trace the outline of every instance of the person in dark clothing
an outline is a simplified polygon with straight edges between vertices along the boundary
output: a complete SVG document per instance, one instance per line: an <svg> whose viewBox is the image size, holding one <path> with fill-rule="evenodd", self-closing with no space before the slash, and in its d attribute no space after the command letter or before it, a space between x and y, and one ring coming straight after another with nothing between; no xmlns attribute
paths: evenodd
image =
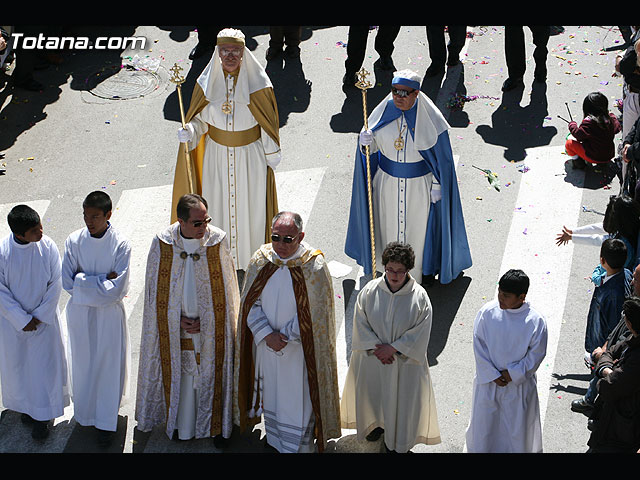
<svg viewBox="0 0 640 480"><path fill-rule="evenodd" d="M349 26L347 49L347 58L345 61L345 74L343 78L343 87L353 87L357 81L356 75L362 66L366 52L367 40L370 28L369 26ZM400 26L387 25L383 25L378 27L375 40L374 47L380 57L374 64L374 66L383 70L392 70L395 68L392 60L392 53L394 49L394 42L400 30Z"/></svg>
<svg viewBox="0 0 640 480"><path fill-rule="evenodd" d="M298 58L300 55L300 47L302 31L302 26L270 26L269 29L270 36L268 49L266 55L266 60L274 60L284 53L287 58Z"/></svg>
<svg viewBox="0 0 640 480"><path fill-rule="evenodd" d="M636 453L640 448L640 336L640 298L635 296L627 299L623 306L623 315L628 328L631 333L631 338L618 343L602 354L596 366L595 372L600 379L597 384L598 392L594 411L591 417L593 421L592 432L587 443L590 453Z"/></svg>
<svg viewBox="0 0 640 480"><path fill-rule="evenodd" d="M508 91L523 86L523 78L526 68L526 58L524 26L505 26L505 56L507 67L508 77L503 84L502 91ZM529 26L533 36L533 42L535 46L533 57L535 61L534 81L539 82L546 82L547 70L546 63L548 50L547 45L550 34L550 26Z"/></svg>
<svg viewBox="0 0 640 480"><path fill-rule="evenodd" d="M425 73L425 77L431 77L439 74L443 74L445 70L445 64L450 67L460 64L460 53L465 44L467 31L465 25L450 25L446 26L440 25L426 25L426 34L428 42L431 64ZM449 37L448 46L445 41L445 28L447 29Z"/></svg>

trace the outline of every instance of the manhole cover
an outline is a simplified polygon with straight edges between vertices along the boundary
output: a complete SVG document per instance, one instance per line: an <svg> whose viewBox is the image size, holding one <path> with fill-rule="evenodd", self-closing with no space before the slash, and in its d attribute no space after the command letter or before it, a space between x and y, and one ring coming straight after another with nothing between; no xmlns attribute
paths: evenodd
<svg viewBox="0 0 640 480"><path fill-rule="evenodd" d="M87 79L87 85L91 94L104 99L131 99L143 97L156 91L159 87L161 82L159 76L155 73L145 70L138 70L131 66L120 66L118 65L105 68L94 74Z"/></svg>

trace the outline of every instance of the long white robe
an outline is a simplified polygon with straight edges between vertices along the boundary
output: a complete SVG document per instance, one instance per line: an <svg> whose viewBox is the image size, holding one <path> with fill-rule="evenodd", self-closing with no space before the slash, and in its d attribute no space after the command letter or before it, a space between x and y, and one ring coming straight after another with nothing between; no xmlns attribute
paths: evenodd
<svg viewBox="0 0 640 480"><path fill-rule="evenodd" d="M433 174L429 173L425 176L413 178L396 178L378 168L372 180L374 218L376 246L376 265L382 265L381 255L388 242L398 241L412 246L416 255L414 267L410 274L419 281L422 277L422 265L425 236L431 203L431 191L433 180ZM414 143L413 137L409 133L404 115L374 132L374 142L371 146L371 153L379 151L392 161L402 163L420 163L424 161ZM403 138L405 146L400 152L394 147L394 143L399 136Z"/></svg>
<svg viewBox="0 0 640 480"><path fill-rule="evenodd" d="M547 339L547 328L545 319L527 301L519 309L501 310L497 299L480 308L475 320L473 341L476 369L473 385L472 408L470 422L466 434L466 448L469 453L541 453L543 449L539 402L537 390L536 371L546 355ZM500 372L506 369L513 380L503 388L492 381L501 376Z"/></svg>
<svg viewBox="0 0 640 480"><path fill-rule="evenodd" d="M68 378L67 364L61 332L58 304L61 291L61 259L55 243L45 235L41 240L24 245L18 244L11 233L0 242L0 373L2 397L2 405L8 409L27 414L39 421L49 420L63 415L65 407L69 405ZM35 331L26 332L22 330L31 320L33 316L41 321Z"/></svg>
<svg viewBox="0 0 640 480"><path fill-rule="evenodd" d="M432 307L427 293L412 277L401 289L394 293L390 291L383 276L367 283L358 295L353 322L352 353L341 402L342 428L357 429L357 439L362 440L376 427L384 428L384 442L389 449L404 453L419 443L430 444L440 443L440 436L435 399L426 355L430 336L432 317ZM377 344L389 344L398 350L392 364L383 365L373 353Z"/></svg>
<svg viewBox="0 0 640 480"><path fill-rule="evenodd" d="M303 453L313 451L312 435L313 411L309 393L307 373L298 322L296 301L289 269L283 264L268 280L259 298L250 310L247 320L247 326L251 329L256 346L255 355L256 375L262 403L267 442L281 453ZM288 337L287 345L278 353L268 347L264 338L272 332L280 332ZM301 245L295 254L283 261L299 258L307 249Z"/></svg>
<svg viewBox="0 0 640 480"><path fill-rule="evenodd" d="M208 212L212 219L212 224L217 226L227 233L233 259L237 269L245 270L253 253L264 243L265 238L267 171L268 164L275 168L279 159L279 147L270 136L261 129L261 138L250 144L238 147L228 147L214 142L209 135L205 135L205 148L202 171L202 196L208 201ZM258 124L243 99L236 99L236 89L232 76L225 75L225 86L229 101L233 106L233 114L225 114L222 110L223 99L209 98L209 103L190 122L194 129L194 140L190 145L191 149L195 148L201 136L207 133L210 124L221 130L237 132L250 129ZM276 162L271 164L270 157L277 158Z"/></svg>
<svg viewBox="0 0 640 480"><path fill-rule="evenodd" d="M126 314L123 301L128 291L131 244L112 225L101 238L93 238L86 228L75 231L66 240L62 271L62 286L71 296L66 307L67 326L69 335L72 394L74 405L74 417L79 424L110 431L116 431L119 408L128 388L130 348ZM110 280L105 277L113 271L118 277Z"/></svg>

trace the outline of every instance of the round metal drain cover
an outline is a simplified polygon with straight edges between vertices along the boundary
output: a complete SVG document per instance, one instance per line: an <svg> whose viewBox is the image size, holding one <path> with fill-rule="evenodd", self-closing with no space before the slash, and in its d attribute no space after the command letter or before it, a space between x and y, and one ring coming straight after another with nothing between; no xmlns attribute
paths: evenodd
<svg viewBox="0 0 640 480"><path fill-rule="evenodd" d="M118 65L104 68L87 79L89 90L91 94L104 99L131 99L143 97L156 91L159 87L161 82L159 76L152 72L145 70L139 70L129 66L120 66Z"/></svg>

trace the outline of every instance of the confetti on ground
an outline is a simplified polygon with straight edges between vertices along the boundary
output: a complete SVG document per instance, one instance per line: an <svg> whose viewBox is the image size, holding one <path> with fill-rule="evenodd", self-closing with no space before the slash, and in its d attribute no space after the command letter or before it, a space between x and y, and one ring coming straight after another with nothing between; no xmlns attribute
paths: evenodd
<svg viewBox="0 0 640 480"><path fill-rule="evenodd" d="M499 97L495 97L480 95L474 95L470 96L466 95L456 94L447 102L447 107L452 110L457 110L462 109L466 102L474 101L478 99L484 99L499 100Z"/></svg>

